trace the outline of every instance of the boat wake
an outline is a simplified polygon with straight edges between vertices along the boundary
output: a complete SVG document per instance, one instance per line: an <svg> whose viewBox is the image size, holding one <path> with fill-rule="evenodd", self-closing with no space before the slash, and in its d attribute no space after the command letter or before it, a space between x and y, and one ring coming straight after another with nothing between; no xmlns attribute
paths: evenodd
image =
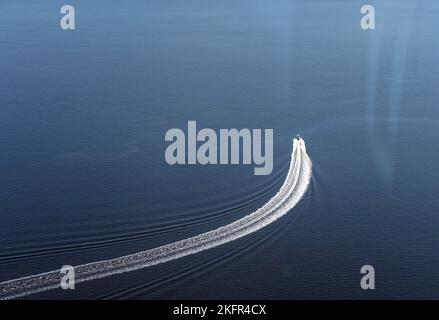
<svg viewBox="0 0 439 320"><path fill-rule="evenodd" d="M115 274L123 273L155 265L183 257L227 243L257 231L270 224L284 215L296 205L305 194L312 177L312 164L307 154L304 140L300 138L293 139L293 148L290 166L286 179L279 191L263 206L257 210L234 222L210 231L182 240L148 250L112 259L75 266L75 283L106 277ZM10 299L24 296L60 287L61 279L63 275L59 269L48 272L24 277L7 281L0 283L0 299Z"/></svg>

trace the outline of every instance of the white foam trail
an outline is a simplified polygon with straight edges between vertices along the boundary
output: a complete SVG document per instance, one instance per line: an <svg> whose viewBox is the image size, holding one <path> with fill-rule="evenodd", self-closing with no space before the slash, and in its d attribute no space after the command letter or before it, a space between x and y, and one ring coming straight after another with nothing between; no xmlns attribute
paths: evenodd
<svg viewBox="0 0 439 320"><path fill-rule="evenodd" d="M312 164L306 152L305 141L294 139L292 157L289 170L285 181L277 194L270 199L265 205L252 213L232 223L196 236L148 250L108 260L79 265L75 267L75 282L77 283L105 277L155 265L189 255L230 242L254 232L270 224L284 215L295 206L304 195L310 182L312 173ZM61 275L60 269L48 272L29 276L0 283L0 299L10 299L28 295L60 287Z"/></svg>

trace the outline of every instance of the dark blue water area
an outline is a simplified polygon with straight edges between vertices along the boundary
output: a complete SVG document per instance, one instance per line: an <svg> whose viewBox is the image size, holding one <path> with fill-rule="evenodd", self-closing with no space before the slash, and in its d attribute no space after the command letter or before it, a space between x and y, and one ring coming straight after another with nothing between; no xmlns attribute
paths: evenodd
<svg viewBox="0 0 439 320"><path fill-rule="evenodd" d="M225 225L258 209L277 192L287 174L291 153L291 139L299 132L305 139L313 167L312 183L305 197L288 214L260 231L213 249L145 269L78 284L75 290L54 290L29 296L40 299L171 299L217 298L238 299L277 298L439 298L439 171L437 167L439 130L438 3L434 1L369 1L376 9L376 30L364 31L360 27L362 1L228 1L85 1L71 0L76 10L76 31L62 31L59 26L61 1L1 1L0 10L0 281L90 262L113 258L170 243ZM274 169L270 176L254 176L252 165L169 166L165 161L165 132L172 127L186 130L187 120L195 120L200 128L274 128ZM360 268L368 263L376 269L376 291L360 289Z"/></svg>

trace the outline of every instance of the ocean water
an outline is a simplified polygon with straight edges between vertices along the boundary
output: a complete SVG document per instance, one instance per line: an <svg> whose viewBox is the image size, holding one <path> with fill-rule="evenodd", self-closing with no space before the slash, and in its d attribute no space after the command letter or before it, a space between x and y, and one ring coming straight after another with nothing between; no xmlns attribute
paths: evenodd
<svg viewBox="0 0 439 320"><path fill-rule="evenodd" d="M436 1L372 1L376 11L376 30L364 31L360 27L362 1L295 1L291 0L189 1L70 1L76 10L76 31L62 31L59 26L61 1L1 1L0 10L0 281L90 262L118 257L190 237L235 221L263 205L278 191L288 171L292 137L299 133L304 137L313 166L313 179L305 198L288 214L262 230L225 245L156 266L76 285L76 290L54 290L26 297L42 299L217 299L439 298L439 177L438 160L439 41L437 36L439 5ZM274 172L269 176L254 176L252 166L169 166L165 161L165 132L172 127L185 129L188 120L196 120L199 128L274 128ZM369 263L376 270L376 290L362 291L360 268Z"/></svg>

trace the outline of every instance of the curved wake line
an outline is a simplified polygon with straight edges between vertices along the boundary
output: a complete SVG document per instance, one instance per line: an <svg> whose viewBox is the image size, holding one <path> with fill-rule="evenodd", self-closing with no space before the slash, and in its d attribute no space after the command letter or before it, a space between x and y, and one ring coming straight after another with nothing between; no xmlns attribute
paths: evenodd
<svg viewBox="0 0 439 320"><path fill-rule="evenodd" d="M75 275L75 283L106 277L112 275L132 271L170 261L227 243L257 231L275 221L284 215L296 205L305 194L312 177L312 164L306 152L305 141L293 139L293 151L289 170L286 179L278 192L262 207L250 214L225 226L200 234L196 236L144 251L112 259L85 264L74 267ZM24 277L7 281L0 283L0 299L11 299L49 290L60 287L62 275L59 269L48 272Z"/></svg>

